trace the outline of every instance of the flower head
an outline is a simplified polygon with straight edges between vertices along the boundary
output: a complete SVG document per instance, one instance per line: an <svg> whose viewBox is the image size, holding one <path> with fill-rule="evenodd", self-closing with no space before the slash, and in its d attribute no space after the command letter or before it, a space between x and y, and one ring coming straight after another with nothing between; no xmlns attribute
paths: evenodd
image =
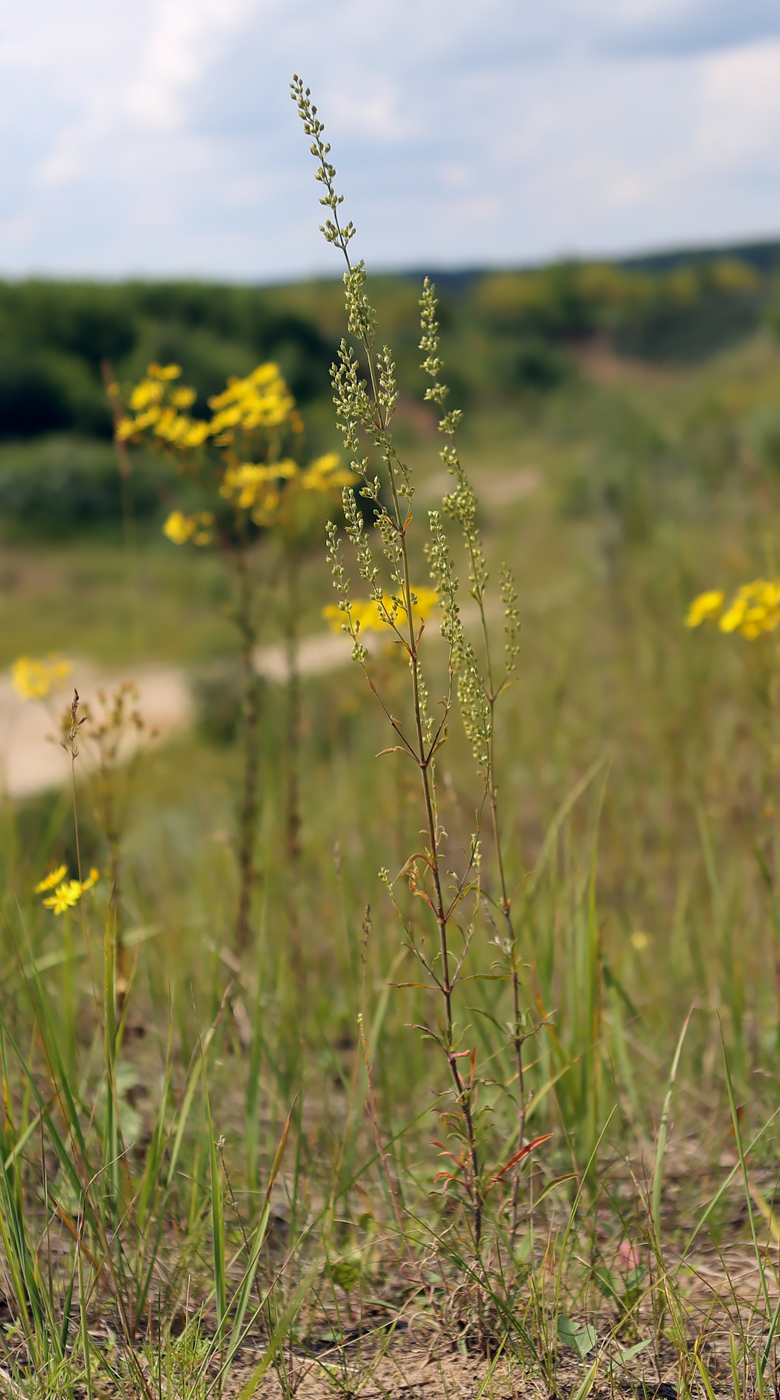
<svg viewBox="0 0 780 1400"><path fill-rule="evenodd" d="M45 661L26 656L18 657L12 668L12 683L19 694L25 699L47 698L53 690L59 690L72 670L72 665L57 653L51 653Z"/></svg>
<svg viewBox="0 0 780 1400"><path fill-rule="evenodd" d="M724 611L725 596L721 590L714 590L701 594L691 603L686 621L686 626L695 627L705 620L717 621L718 629L724 633L738 632L748 640L754 640L764 633L774 631L780 624L780 578L768 579L758 579L741 585Z"/></svg>
<svg viewBox="0 0 780 1400"><path fill-rule="evenodd" d="M722 590L708 590L697 596L691 603L685 621L685 625L690 628L698 627L703 621L716 618L720 615L725 600L725 596Z"/></svg>
<svg viewBox="0 0 780 1400"><path fill-rule="evenodd" d="M138 383L131 392L129 403L132 410L137 413L147 408L152 404L160 402L164 392L162 384L150 378L146 378Z"/></svg>
<svg viewBox="0 0 780 1400"><path fill-rule="evenodd" d="M381 598L350 601L350 619L359 632L371 631L386 632L394 626L401 626L406 615L406 607L403 599L395 595L383 594ZM439 601L439 593L427 586L412 590L412 612L415 626L422 624L429 616ZM343 630L345 614L335 603L322 610L333 631Z"/></svg>
<svg viewBox="0 0 780 1400"><path fill-rule="evenodd" d="M53 888L62 881L67 874L67 866L63 864L58 867L47 876L42 879L35 887L35 893L42 893L49 889Z"/></svg>
<svg viewBox="0 0 780 1400"><path fill-rule="evenodd" d="M295 401L276 364L268 363L258 366L247 378L229 378L226 390L208 400L214 414L210 427L211 435L226 442L230 441L236 428L250 432L258 428L279 428L291 417Z"/></svg>
<svg viewBox="0 0 780 1400"><path fill-rule="evenodd" d="M58 915L77 904L85 892L99 880L99 871L93 867L90 871L88 878L82 882L76 879L63 879L67 874L67 867L63 865L42 880L36 888L36 893L42 892L55 886L53 894L43 900L43 904Z"/></svg>
<svg viewBox="0 0 780 1400"><path fill-rule="evenodd" d="M305 490L324 492L332 492L352 484L356 479L353 472L343 467L340 455L332 451L314 460L302 474L301 483Z"/></svg>
<svg viewBox="0 0 780 1400"><path fill-rule="evenodd" d="M168 516L163 527L163 532L174 544L181 544L191 541L197 545L202 546L210 543L213 538L212 526L215 521L212 512L198 512L187 516L180 511L174 511Z"/></svg>
<svg viewBox="0 0 780 1400"><path fill-rule="evenodd" d="M162 366L156 363L151 363L147 369L147 373L150 378L165 381L170 381L176 379L181 375L182 371L179 365L172 363L166 366Z"/></svg>

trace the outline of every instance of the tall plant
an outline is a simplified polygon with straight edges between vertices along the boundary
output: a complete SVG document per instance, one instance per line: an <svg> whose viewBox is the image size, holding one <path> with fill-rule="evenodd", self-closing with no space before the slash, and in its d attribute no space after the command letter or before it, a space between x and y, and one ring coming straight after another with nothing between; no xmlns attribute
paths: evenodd
<svg viewBox="0 0 780 1400"><path fill-rule="evenodd" d="M188 495L198 494L200 510L171 510L162 529L172 543L218 548L234 583L231 616L239 636L243 689L243 779L239 808L237 854L239 888L234 941L241 952L250 942L252 899L257 878L256 851L260 801L260 735L261 701L257 654L261 633L261 553L257 547L264 532L276 535L283 547L289 604L282 610L288 635L289 713L287 848L296 853L298 836L297 771L297 580L301 557L324 515L315 498L335 500L342 486L352 479L333 452L302 465L299 461L303 423L290 390L274 363L264 363L244 378L231 378L223 392L209 399L207 416L195 417L196 391L179 383L181 367L150 364L146 377L129 391L128 412L117 422L116 435L120 442L145 443L171 460L188 485Z"/></svg>
<svg viewBox="0 0 780 1400"><path fill-rule="evenodd" d="M446 649L446 676L435 708L431 696L426 623L428 592L416 584L410 544L415 489L412 470L400 453L391 428L399 397L391 349L378 343L377 316L367 297L365 264L352 262L348 248L357 230L339 217L343 197L335 189L336 173L310 91L295 75L290 88L317 164L316 178L323 188L320 202L329 212L321 232L343 256L347 325L352 344L342 340L332 377L337 417L353 472L361 479L360 495L371 503L385 565L379 563L352 485L342 491L347 534L370 592L369 600L353 600L336 524L328 524L328 549L343 628L352 639L352 658L361 665L393 731L393 751L412 761L418 771L425 844L408 858L396 880L381 872L394 900L396 883L405 877L412 894L422 901L435 934L434 950L426 940L426 929L397 906L411 948L440 1007L436 1016L420 1029L440 1050L447 1065L450 1101L442 1116L451 1148L437 1143L450 1165L439 1175L466 1203L474 1246L480 1250L486 1195L536 1144L525 1144L522 1056L526 1020L521 1003L518 950L501 846L494 744L496 702L511 679L517 651L518 616L512 575L505 569L501 579L507 637L504 668L496 676L485 606L488 571L476 523L476 498L461 463L454 438L462 413L444 408L448 390L442 380L435 289L426 277L420 299L422 367L432 382L424 397L442 410L438 428L446 440L441 455L455 482L443 502L444 513L460 525L468 551L470 591L477 605L483 648L482 663L466 634L457 595L459 585L441 510L429 511L425 554L441 609L441 633ZM468 961L486 882L482 878L480 816L458 873L446 868L451 857L439 810L436 757L448 738L448 724L456 694L465 731L473 752L491 818L499 888L495 900L506 928L498 942L514 995L510 1038L517 1065L518 1116L515 1149L500 1169L485 1170L488 1112L480 1106L476 1046L469 1043L469 1027L458 1020L457 989L474 974ZM362 637L367 616L388 629L409 663L409 714L405 720L392 713L374 682ZM374 472L371 453L378 455L383 477Z"/></svg>

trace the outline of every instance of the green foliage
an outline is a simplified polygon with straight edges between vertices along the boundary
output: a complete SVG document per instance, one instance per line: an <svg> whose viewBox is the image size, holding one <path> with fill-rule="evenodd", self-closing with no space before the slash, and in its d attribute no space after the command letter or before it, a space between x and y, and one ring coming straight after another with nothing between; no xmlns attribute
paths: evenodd
<svg viewBox="0 0 780 1400"><path fill-rule="evenodd" d="M122 491L113 446L63 433L0 446L0 515L6 536L11 532L26 538L33 536L57 538L98 526L115 525L122 521L123 509ZM161 514L161 490L166 476L148 459L139 453L135 460L131 487L134 514L140 521Z"/></svg>

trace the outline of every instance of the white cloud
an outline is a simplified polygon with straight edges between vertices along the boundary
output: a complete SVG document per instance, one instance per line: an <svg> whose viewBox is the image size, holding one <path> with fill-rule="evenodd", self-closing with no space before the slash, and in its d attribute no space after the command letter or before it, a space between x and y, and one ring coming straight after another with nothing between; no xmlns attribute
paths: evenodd
<svg viewBox="0 0 780 1400"><path fill-rule="evenodd" d="M737 168L763 154L774 155L780 135L780 39L750 45L708 56L702 65L700 129L696 140L699 150L721 168L726 165Z"/></svg>
<svg viewBox="0 0 780 1400"><path fill-rule="evenodd" d="M126 95L127 113L152 129L169 130L183 127L186 115L185 99L187 92L207 71L214 57L214 46L224 41L250 11L250 5L242 0L158 0L145 43L139 72Z"/></svg>
<svg viewBox="0 0 780 1400"><path fill-rule="evenodd" d="M25 10L8 6L0 24L0 151L7 174L0 200L0 269L107 274L150 272L266 278L335 267L315 227L321 218L311 160L286 90L291 69L301 70L316 92L365 256L376 264L408 266L510 262L568 252L607 252L780 231L780 15L772 0L745 0L736 19L732 0L547 0L484 0L480 10L465 0L220 0L68 0L31 0Z"/></svg>

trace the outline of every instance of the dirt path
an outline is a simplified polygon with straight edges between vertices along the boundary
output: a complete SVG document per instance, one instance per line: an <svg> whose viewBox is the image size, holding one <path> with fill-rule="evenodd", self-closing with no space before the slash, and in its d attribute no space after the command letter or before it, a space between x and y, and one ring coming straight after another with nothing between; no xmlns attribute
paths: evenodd
<svg viewBox="0 0 780 1400"><path fill-rule="evenodd" d="M95 702L98 690L111 694L124 681L132 678L139 691L140 709L148 726L164 738L193 722L193 705L187 671L171 667L151 666L104 673L88 662L75 661L69 686L48 702L22 699L15 691L8 675L0 679L0 785L10 798L22 798L60 785L69 779L71 761L53 737L59 728L59 717L69 700L71 685L76 687L83 702ZM303 638L300 649L301 673L311 677L342 666L350 657L350 643L344 635L325 633ZM258 653L258 671L268 679L281 684L287 677L287 664L282 646L269 646Z"/></svg>

